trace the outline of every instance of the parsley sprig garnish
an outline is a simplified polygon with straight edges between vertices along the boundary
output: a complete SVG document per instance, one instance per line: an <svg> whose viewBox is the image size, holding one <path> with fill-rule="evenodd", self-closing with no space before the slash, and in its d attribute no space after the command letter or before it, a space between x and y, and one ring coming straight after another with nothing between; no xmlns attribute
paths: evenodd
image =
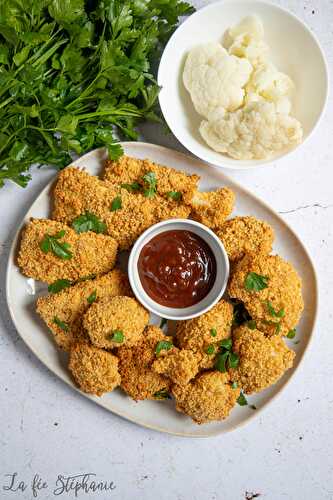
<svg viewBox="0 0 333 500"><path fill-rule="evenodd" d="M143 193L145 197L151 198L152 197L156 194L157 188L157 181L156 174L153 172L147 172L142 178L144 185Z"/></svg>
<svg viewBox="0 0 333 500"><path fill-rule="evenodd" d="M162 350L169 350L173 348L173 343L169 341L166 341L162 340L164 341L159 341L156 346L155 351L156 355L159 356Z"/></svg>
<svg viewBox="0 0 333 500"><path fill-rule="evenodd" d="M169 393L166 388L158 391L153 394L153 397L157 399L171 399L171 397Z"/></svg>
<svg viewBox="0 0 333 500"><path fill-rule="evenodd" d="M85 232L92 231L96 233L105 233L107 225L102 221L94 214L88 211L79 216L73 220L72 224L72 228L79 234Z"/></svg>
<svg viewBox="0 0 333 500"><path fill-rule="evenodd" d="M225 339L219 342L220 351L217 355L215 363L215 368L222 373L226 372L228 368L234 369L238 367L239 362L239 358L237 354L232 351L232 342L231 338Z"/></svg>
<svg viewBox="0 0 333 500"><path fill-rule="evenodd" d="M123 343L125 339L125 337L123 331L119 330L114 330L110 336L109 340L116 343Z"/></svg>
<svg viewBox="0 0 333 500"><path fill-rule="evenodd" d="M260 275L254 272L249 272L246 277L245 280L244 285L246 290L249 291L260 291L268 287L268 283L269 277Z"/></svg>
<svg viewBox="0 0 333 500"><path fill-rule="evenodd" d="M72 258L72 252L69 250L71 246L68 242L60 242L59 240L63 238L66 233L64 229L53 235L45 234L44 238L40 243L40 247L42 251L46 254L52 252L56 256L64 260L68 260Z"/></svg>
<svg viewBox="0 0 333 500"><path fill-rule="evenodd" d="M69 325L61 320L56 316L53 319L53 323L57 325L59 328L65 332L67 332L69 329Z"/></svg>

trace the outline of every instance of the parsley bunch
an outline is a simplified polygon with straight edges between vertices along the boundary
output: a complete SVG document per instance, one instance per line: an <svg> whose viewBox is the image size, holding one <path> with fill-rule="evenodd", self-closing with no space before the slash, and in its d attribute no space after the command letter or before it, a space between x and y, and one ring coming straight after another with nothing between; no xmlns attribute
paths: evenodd
<svg viewBox="0 0 333 500"><path fill-rule="evenodd" d="M106 146L112 159L118 158L123 152L116 140L123 137L133 140L137 138L136 126L141 119L158 120L154 107L159 89L154 78L152 67L157 60L164 45L176 27L180 16L189 14L194 10L187 2L175 0L1 0L0 8L0 187L8 180L12 180L22 187L26 186L30 178L28 171L32 164L53 166L60 169L70 163L72 154L81 154L100 146Z"/></svg>

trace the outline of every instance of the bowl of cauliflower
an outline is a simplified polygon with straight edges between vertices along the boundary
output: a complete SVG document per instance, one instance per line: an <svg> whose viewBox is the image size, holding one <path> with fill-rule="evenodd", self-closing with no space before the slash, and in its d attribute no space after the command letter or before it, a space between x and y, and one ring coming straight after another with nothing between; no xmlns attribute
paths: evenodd
<svg viewBox="0 0 333 500"><path fill-rule="evenodd" d="M187 149L200 158L217 166L235 169L243 169L274 162L288 155L308 139L317 126L326 106L328 94L328 72L324 55L317 40L307 27L291 13L275 5L257 0L224 0L212 4L196 12L179 27L171 38L162 56L158 74L158 82L161 87L159 99L162 112L172 132Z"/></svg>

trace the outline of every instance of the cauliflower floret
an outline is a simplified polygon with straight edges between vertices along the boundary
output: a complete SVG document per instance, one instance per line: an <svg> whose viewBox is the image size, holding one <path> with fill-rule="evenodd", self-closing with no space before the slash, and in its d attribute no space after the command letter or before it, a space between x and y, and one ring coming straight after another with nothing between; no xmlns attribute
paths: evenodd
<svg viewBox="0 0 333 500"><path fill-rule="evenodd" d="M229 54L248 59L252 64L254 66L266 60L269 50L268 45L263 41L264 35L264 29L261 20L256 16L247 16L239 24L229 29L226 33L224 39L224 45L228 50Z"/></svg>
<svg viewBox="0 0 333 500"><path fill-rule="evenodd" d="M244 86L248 81L252 70L252 66L248 60L228 55L227 51L218 43L210 43L195 48L191 50L186 60L183 76L184 85L191 95L194 107L199 114L207 118L210 114L218 109L231 111L236 109L243 104L244 94Z"/></svg>
<svg viewBox="0 0 333 500"><path fill-rule="evenodd" d="M277 112L274 104L266 102L254 102L239 110L233 113L227 113L224 118L213 122L203 121L200 126L200 132L203 138L211 148L218 152L226 153L232 158L244 160L269 158L276 152L295 146L301 142L303 133L301 125L296 119L285 114Z"/></svg>
<svg viewBox="0 0 333 500"><path fill-rule="evenodd" d="M245 88L246 93L245 100L246 103L262 101L269 101L274 103L278 112L289 114L291 109L291 103L289 99L294 89L294 83L288 75L278 71L272 63L264 63L259 65L253 72L249 81Z"/></svg>

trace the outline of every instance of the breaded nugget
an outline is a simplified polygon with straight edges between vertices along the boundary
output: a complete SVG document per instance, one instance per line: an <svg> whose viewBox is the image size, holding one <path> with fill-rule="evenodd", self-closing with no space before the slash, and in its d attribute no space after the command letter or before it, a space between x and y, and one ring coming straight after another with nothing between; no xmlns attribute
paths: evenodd
<svg viewBox="0 0 333 500"><path fill-rule="evenodd" d="M199 370L199 365L202 358L200 354L187 349L180 350L176 348L166 352L164 356L157 358L152 365L152 369L158 373L167 376L171 381L180 385L185 385L189 383L189 381L195 377Z"/></svg>
<svg viewBox="0 0 333 500"><path fill-rule="evenodd" d="M176 409L180 412L184 413L192 418L196 423L201 424L215 420L222 420L226 418L235 404L240 392L240 388L232 389L229 373L222 373L215 371L201 373L200 375L187 385L183 386L174 384L172 388L172 393L176 400Z"/></svg>
<svg viewBox="0 0 333 500"><path fill-rule="evenodd" d="M100 396L104 393L113 391L119 385L121 380L118 368L118 360L116 356L106 351L84 343L78 343L70 349L69 368L76 382L82 391Z"/></svg>
<svg viewBox="0 0 333 500"><path fill-rule="evenodd" d="M233 331L233 351L239 355L239 364L238 368L230 371L231 378L238 383L245 393L249 394L258 392L276 383L279 378L283 375L285 371L292 367L293 362L295 355L294 351L289 349L282 338L278 336L267 337L261 332L257 330L252 330L243 325Z"/></svg>
<svg viewBox="0 0 333 500"><path fill-rule="evenodd" d="M73 342L81 338L88 338L82 327L82 318L89 306L88 298L93 295L98 299L105 297L111 298L118 295L133 295L127 277L123 272L118 269L114 269L113 271L96 279L86 280L75 285L69 288L64 289L58 293L45 296L38 298L36 308L37 312L45 322L52 332L54 336L54 340L61 349L68 351ZM55 322L55 318L57 318L66 325L65 329L60 328Z"/></svg>
<svg viewBox="0 0 333 500"><path fill-rule="evenodd" d="M170 387L170 382L168 378L153 371L151 367L156 358L155 350L158 342L168 339L160 328L150 325L145 330L141 340L132 347L125 346L118 348L117 353L119 360L119 369L122 381L120 386L129 396L135 400L154 399L160 399L156 394L160 391L168 391Z"/></svg>
<svg viewBox="0 0 333 500"><path fill-rule="evenodd" d="M191 217L197 221L213 229L217 229L221 228L227 218L231 213L233 209L235 201L235 194L228 188L221 188L214 191L208 192L195 192L193 196L190 200L187 197L185 201L189 203L192 209L191 213Z"/></svg>
<svg viewBox="0 0 333 500"><path fill-rule="evenodd" d="M134 344L141 338L143 330L147 325L149 321L149 313L138 301L133 298L122 296L117 296L112 298L106 297L95 302L88 309L83 318L83 325L88 334L92 344L98 347L109 349L122 345L126 345L130 346Z"/></svg>
<svg viewBox="0 0 333 500"><path fill-rule="evenodd" d="M66 168L59 174L57 183L54 192L54 203L53 218L64 223L71 224L74 219L87 211L99 217L107 226L106 233L114 238L118 243L121 250L127 250L146 229L157 222L171 218L188 218L191 209L178 201L168 200L156 194L151 197L146 197L141 193L132 193L109 182L102 181L98 178L76 168ZM112 205L115 199L121 200L121 207L112 211Z"/></svg>
<svg viewBox="0 0 333 500"><path fill-rule="evenodd" d="M221 240L225 248L231 262L237 261L243 258L245 254L249 253L264 254L268 254L271 252L274 239L274 232L271 226L265 222L257 219L254 217L249 216L247 217L236 217L225 222L219 231L217 231L217 235Z"/></svg>
<svg viewBox="0 0 333 500"><path fill-rule="evenodd" d="M89 232L78 234L71 228L59 222L45 219L33 219L26 226L23 232L18 259L18 264L23 274L27 276L50 284L59 279L66 279L74 281L86 276L103 274L111 270L115 264L117 252L117 242L109 236ZM56 237L59 232L64 232L63 236L56 239L57 243L69 245L67 249L72 254L71 258L61 258L50 249L46 254L41 248L41 244L47 235Z"/></svg>
<svg viewBox="0 0 333 500"><path fill-rule="evenodd" d="M213 345L217 345L220 340L230 337L233 314L233 309L232 305L224 300L221 300L208 312L198 317L188 320L179 322L177 325L176 335L177 345L183 349L190 349L195 352L206 353L207 347Z"/></svg>
<svg viewBox="0 0 333 500"><path fill-rule="evenodd" d="M242 260L237 263L228 286L228 292L231 298L237 299L243 303L251 317L256 323L257 328L270 335L274 334L287 335L289 331L296 327L301 315L304 306L302 297L301 286L301 281L297 273L291 264L285 261L277 255L247 254ZM266 278L267 287L259 291L246 289L245 284L245 278L253 276L253 273Z"/></svg>
<svg viewBox="0 0 333 500"><path fill-rule="evenodd" d="M135 182L142 183L142 177L149 172L155 173L157 182L157 192L161 195L168 196L168 193L173 192L181 193L184 198L191 198L197 187L199 178L196 174L190 175L178 170L157 164L147 159L139 159L123 155L119 160L115 161L110 160L106 162L105 166L104 179L115 184L131 184Z"/></svg>

